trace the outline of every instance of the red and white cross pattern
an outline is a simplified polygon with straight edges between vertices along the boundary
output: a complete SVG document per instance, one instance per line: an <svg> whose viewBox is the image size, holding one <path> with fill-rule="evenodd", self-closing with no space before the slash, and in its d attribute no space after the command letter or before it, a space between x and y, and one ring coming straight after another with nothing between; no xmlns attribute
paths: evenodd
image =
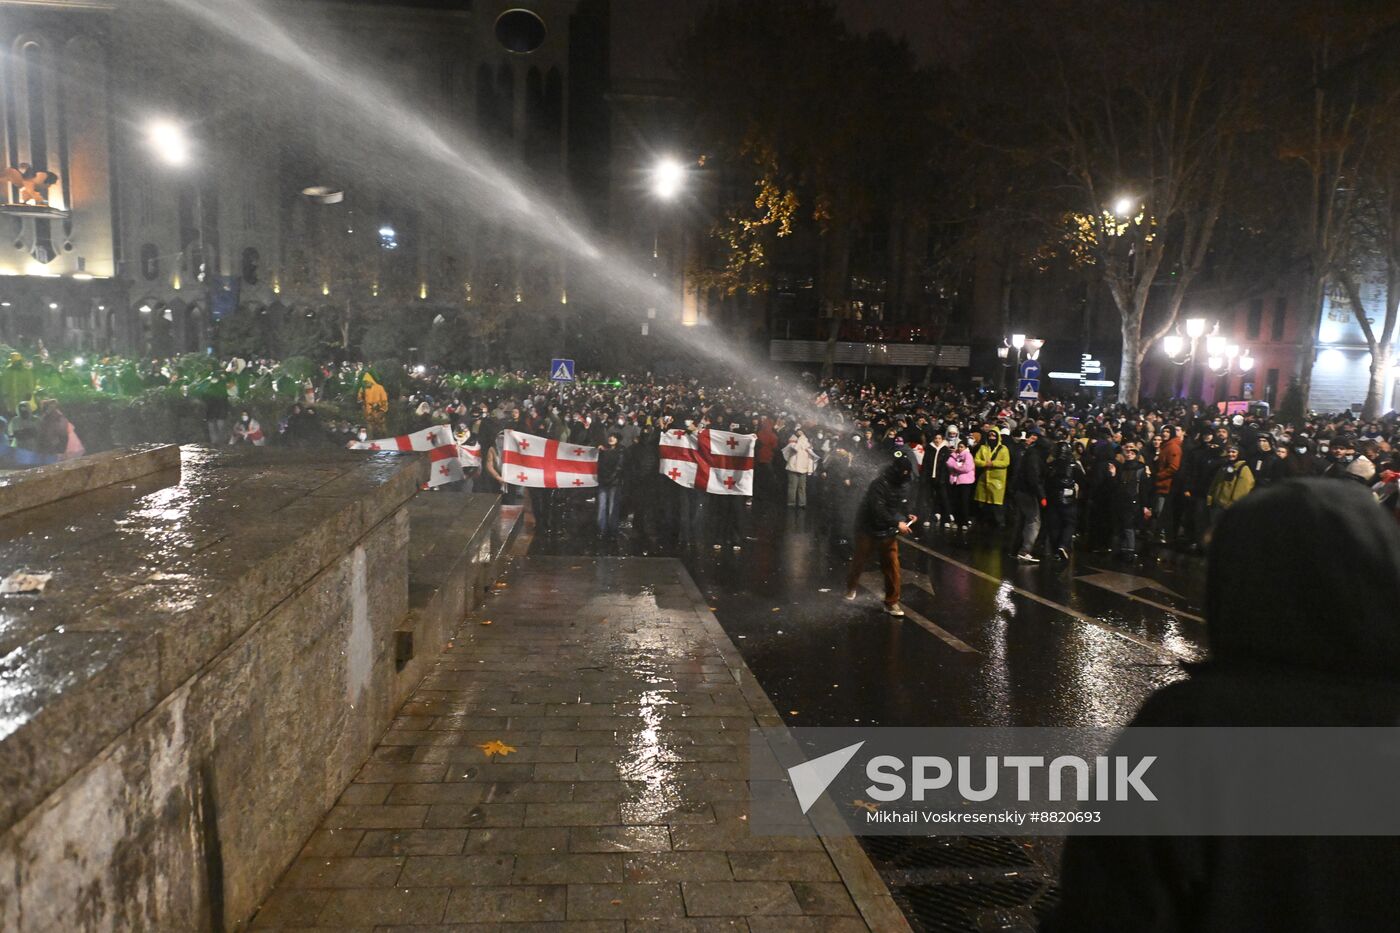
<svg viewBox="0 0 1400 933"><path fill-rule="evenodd" d="M408 452L425 452L429 454L430 474L426 486L433 487L464 479L457 445L447 425L438 425L412 434L379 440L351 443L351 448L371 451Z"/></svg>
<svg viewBox="0 0 1400 933"><path fill-rule="evenodd" d="M505 429L500 437L502 476L508 484L532 488L584 488L597 486L597 470L598 448L586 445L565 443Z"/></svg>
<svg viewBox="0 0 1400 933"><path fill-rule="evenodd" d="M744 435L706 429L694 434L675 428L662 434L659 441L660 472L677 484L721 495L752 495L754 471L753 457L756 435Z"/></svg>

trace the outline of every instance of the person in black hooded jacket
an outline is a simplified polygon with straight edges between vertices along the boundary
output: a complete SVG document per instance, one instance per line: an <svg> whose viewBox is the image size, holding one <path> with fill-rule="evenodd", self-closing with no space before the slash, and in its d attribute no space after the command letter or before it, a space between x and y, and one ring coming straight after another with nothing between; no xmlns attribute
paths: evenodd
<svg viewBox="0 0 1400 933"><path fill-rule="evenodd" d="M906 450L895 450L892 455L892 460L871 483L864 494L857 511L855 549L847 580L846 600L856 599L860 578L866 562L872 553L878 554L885 583L884 608L887 614L902 617L905 613L900 606L901 576L898 549L898 535L910 533L918 516L907 513L910 478L914 470L913 458Z"/></svg>
<svg viewBox="0 0 1400 933"><path fill-rule="evenodd" d="M1400 719L1400 530L1360 484L1337 484L1324 479L1293 479L1251 495L1223 514L1209 547L1206 607L1211 643L1209 661L1193 666L1189 678L1161 689L1148 699L1130 726L1179 727L1395 726ZM1362 931L1394 928L1394 876L1400 865L1400 837L1098 837L1080 836L1067 841L1062 864L1062 902L1050 930L1080 933L1131 931L1210 933L1245 930Z"/></svg>

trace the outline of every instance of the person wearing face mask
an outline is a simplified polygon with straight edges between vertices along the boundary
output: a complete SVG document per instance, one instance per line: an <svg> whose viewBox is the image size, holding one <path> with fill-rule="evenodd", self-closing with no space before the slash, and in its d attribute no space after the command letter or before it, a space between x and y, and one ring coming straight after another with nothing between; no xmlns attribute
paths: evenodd
<svg viewBox="0 0 1400 933"><path fill-rule="evenodd" d="M817 459L812 446L803 429L799 425L789 440L783 452L786 463L787 481L787 504L789 508L805 509L807 502L807 479L815 471Z"/></svg>
<svg viewBox="0 0 1400 933"><path fill-rule="evenodd" d="M615 429L620 437L620 445L624 448L629 448L636 443L640 435L640 430L634 412L631 417L625 416L620 411L615 421Z"/></svg>
<svg viewBox="0 0 1400 933"><path fill-rule="evenodd" d="M625 476L624 453L620 445L620 435L615 431L608 434L605 445L599 449L597 468L598 487L597 492L597 528L600 536L609 537L616 535L618 528L620 499Z"/></svg>
<svg viewBox="0 0 1400 933"><path fill-rule="evenodd" d="M1253 472L1246 461L1240 459L1240 450L1238 444L1232 443L1227 446L1225 460L1218 469L1210 490L1207 501L1211 511L1213 525L1218 521L1220 516L1225 510L1245 497L1253 490L1255 483Z"/></svg>
<svg viewBox="0 0 1400 933"><path fill-rule="evenodd" d="M1257 485L1262 487L1267 485L1272 481L1274 473L1274 464L1277 459L1274 449L1272 436L1266 433L1258 433L1255 442L1255 448L1250 454L1247 460Z"/></svg>
<svg viewBox="0 0 1400 933"><path fill-rule="evenodd" d="M899 604L901 592L901 572L897 536L910 534L918 516L906 513L909 481L914 470L912 458L906 450L896 450L877 478L867 488L861 501L856 520L856 547L847 577L846 601L854 601L857 597L860 577L871 554L878 555L884 582L884 610L888 615L899 617L906 614Z"/></svg>
<svg viewBox="0 0 1400 933"><path fill-rule="evenodd" d="M972 520L971 515L972 494L976 480L976 469L973 455L970 450L966 439L959 438L954 446L954 451L949 455L947 464L948 472L949 496L951 513L948 528L960 527L964 531L970 529Z"/></svg>
<svg viewBox="0 0 1400 933"><path fill-rule="evenodd" d="M924 526L925 532L945 524L952 526L952 513L950 495L948 461L954 449L948 442L943 433L935 431L925 452L921 479L925 486L927 498L933 518Z"/></svg>
<svg viewBox="0 0 1400 933"><path fill-rule="evenodd" d="M990 513L997 528L1001 530L1005 526L1004 505L1008 470L1011 462L1011 455L999 430L994 427L987 432L987 441L977 448L974 458L978 474L974 496L974 500Z"/></svg>
<svg viewBox="0 0 1400 933"><path fill-rule="evenodd" d="M232 438L230 443L237 444L248 444L259 447L264 446L266 442L264 434L258 421L251 417L250 413L245 410L240 413L239 419L235 424Z"/></svg>

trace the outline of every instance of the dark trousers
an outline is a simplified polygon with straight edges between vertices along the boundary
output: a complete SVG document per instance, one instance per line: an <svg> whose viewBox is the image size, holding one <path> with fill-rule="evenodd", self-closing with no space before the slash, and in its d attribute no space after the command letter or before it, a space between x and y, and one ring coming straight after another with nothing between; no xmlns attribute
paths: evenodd
<svg viewBox="0 0 1400 933"><path fill-rule="evenodd" d="M741 543L739 524L744 497L731 495L715 496L712 504L717 513L716 542L722 545L737 545Z"/></svg>
<svg viewBox="0 0 1400 933"><path fill-rule="evenodd" d="M973 491L973 484L961 484L949 487L949 494L952 506L955 522L960 525L964 525L970 522Z"/></svg>
<svg viewBox="0 0 1400 933"><path fill-rule="evenodd" d="M941 521L946 522L953 519L953 510L950 492L951 487L944 481L939 478L928 483L930 512L929 520L933 521L935 516L941 516Z"/></svg>
<svg viewBox="0 0 1400 933"><path fill-rule="evenodd" d="M1072 550L1073 538L1078 520L1078 506L1076 502L1071 501L1067 503L1051 503L1046 511L1048 540L1052 549Z"/></svg>
<svg viewBox="0 0 1400 933"><path fill-rule="evenodd" d="M854 553L847 580L847 590L854 590L858 588L861 574L872 553L878 556L885 585L884 602L888 607L898 604L901 590L901 573L898 550L898 535L887 538L876 538L860 531L856 538Z"/></svg>

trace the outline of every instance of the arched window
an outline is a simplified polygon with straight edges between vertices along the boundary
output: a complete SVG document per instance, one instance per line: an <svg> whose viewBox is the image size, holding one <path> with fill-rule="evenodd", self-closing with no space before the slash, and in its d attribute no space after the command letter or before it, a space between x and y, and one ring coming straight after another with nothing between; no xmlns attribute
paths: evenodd
<svg viewBox="0 0 1400 933"><path fill-rule="evenodd" d="M514 71L508 63L502 63L498 66L496 75L497 95L497 129L502 139L511 139L514 134L514 114L515 82Z"/></svg>
<svg viewBox="0 0 1400 933"><path fill-rule="evenodd" d="M154 280L159 276L160 268L158 247L152 243L145 243L141 248L140 252L141 274L145 280Z"/></svg>
<svg viewBox="0 0 1400 933"><path fill-rule="evenodd" d="M259 252L256 248L248 247L243 250L241 261L241 275L245 284L256 285L258 281L260 258Z"/></svg>

